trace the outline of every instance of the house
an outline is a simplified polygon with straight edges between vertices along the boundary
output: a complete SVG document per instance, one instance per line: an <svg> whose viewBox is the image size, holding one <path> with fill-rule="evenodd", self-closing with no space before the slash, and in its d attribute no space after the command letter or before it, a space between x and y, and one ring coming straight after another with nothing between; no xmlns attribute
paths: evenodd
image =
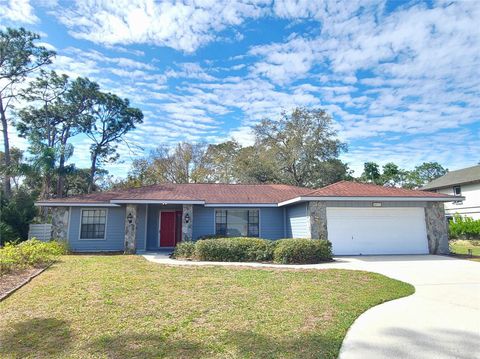
<svg viewBox="0 0 480 359"><path fill-rule="evenodd" d="M480 219L480 165L470 167L446 173L447 174L432 181L422 188L422 190L432 191L443 194L465 197L465 200L445 202L445 211L447 218L451 219L455 213L466 217L470 217L477 220Z"/></svg>
<svg viewBox="0 0 480 359"><path fill-rule="evenodd" d="M179 241L194 240L209 235L260 237L273 240L283 238L297 237L318 239L327 238L332 242L334 255L385 254L419 254L448 252L448 238L443 203L461 199L446 194L377 186L369 184L342 181L317 190L278 184L253 185L235 184L163 184L38 202L37 205L53 207L52 237L66 239L73 251L123 251L131 253L174 247Z"/></svg>

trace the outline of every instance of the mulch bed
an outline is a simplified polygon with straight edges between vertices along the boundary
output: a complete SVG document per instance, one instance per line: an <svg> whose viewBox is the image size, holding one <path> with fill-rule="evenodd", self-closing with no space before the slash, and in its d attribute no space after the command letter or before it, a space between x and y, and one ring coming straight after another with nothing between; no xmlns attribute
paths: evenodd
<svg viewBox="0 0 480 359"><path fill-rule="evenodd" d="M39 268L29 268L22 270L17 271L4 275L0 276L0 301L7 297L22 286L27 283L33 278L39 274L49 266L47 265Z"/></svg>

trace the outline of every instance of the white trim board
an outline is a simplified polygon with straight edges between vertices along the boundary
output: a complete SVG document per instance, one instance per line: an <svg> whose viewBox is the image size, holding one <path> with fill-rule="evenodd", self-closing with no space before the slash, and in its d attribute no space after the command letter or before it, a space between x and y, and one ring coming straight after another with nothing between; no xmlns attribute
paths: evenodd
<svg viewBox="0 0 480 359"><path fill-rule="evenodd" d="M219 207L228 208L240 208L238 209L244 208L248 208L269 207L278 207L278 204L276 203L253 204L232 203L227 204L221 203L208 203L203 206L208 207L216 207L221 208Z"/></svg>
<svg viewBox="0 0 480 359"><path fill-rule="evenodd" d="M133 200L111 200L110 203L115 204L205 204L205 201L197 200L135 200L131 199Z"/></svg>
<svg viewBox="0 0 480 359"><path fill-rule="evenodd" d="M109 203L83 203L61 202L48 202L50 203L35 202L34 204L35 206L54 207L52 206L59 207L119 207L121 206L115 204Z"/></svg>

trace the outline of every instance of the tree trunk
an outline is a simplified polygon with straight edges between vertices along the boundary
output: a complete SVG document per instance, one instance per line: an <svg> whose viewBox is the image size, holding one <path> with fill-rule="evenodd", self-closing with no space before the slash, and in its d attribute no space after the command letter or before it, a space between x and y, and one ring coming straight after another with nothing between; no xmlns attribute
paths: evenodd
<svg viewBox="0 0 480 359"><path fill-rule="evenodd" d="M92 193L93 191L94 182L94 178L96 170L96 163L98 154L95 151L92 155L91 159L92 159L90 172L88 188L88 193Z"/></svg>
<svg viewBox="0 0 480 359"><path fill-rule="evenodd" d="M65 166L66 158L65 153L66 149L67 141L69 137L69 131L68 127L63 135L63 137L61 143L61 151L59 161L58 176L56 189L57 197L61 199L64 195L65 179Z"/></svg>
<svg viewBox="0 0 480 359"><path fill-rule="evenodd" d="M62 198L64 195L64 191L65 175L64 171L65 165L65 156L63 152L62 151L59 161L58 176L56 188L56 193L58 198Z"/></svg>
<svg viewBox="0 0 480 359"><path fill-rule="evenodd" d="M11 193L10 172L9 174L11 163L10 148L9 144L8 131L8 124L7 119L5 114L5 110L1 96L0 97L0 119L2 124L2 128L4 144L4 156L5 172L3 176L3 190L5 198L9 199L11 197Z"/></svg>

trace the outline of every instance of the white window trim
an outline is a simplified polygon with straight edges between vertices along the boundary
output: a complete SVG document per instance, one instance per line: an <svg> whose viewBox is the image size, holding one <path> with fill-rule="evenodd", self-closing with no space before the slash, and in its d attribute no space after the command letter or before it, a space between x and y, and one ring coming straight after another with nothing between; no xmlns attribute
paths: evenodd
<svg viewBox="0 0 480 359"><path fill-rule="evenodd" d="M234 209L250 211L248 210L258 210L258 218L259 233L258 237L253 237L256 238L262 238L261 224L262 218L261 220L262 213L261 208L239 207L225 207L221 208L215 208L213 212L213 234L216 235L216 211L219 210L230 210ZM227 221L227 226L228 224L228 219ZM248 232L247 235L248 237Z"/></svg>
<svg viewBox="0 0 480 359"><path fill-rule="evenodd" d="M461 187L460 185L456 185L452 187L454 197L455 196L461 196L462 192ZM458 188L460 193L458 194L455 193L455 189Z"/></svg>
<svg viewBox="0 0 480 359"><path fill-rule="evenodd" d="M80 217L78 235L78 240L81 241L103 241L107 240L107 231L108 225L109 209L107 208L97 208L100 209L104 209L106 212L104 237L102 238L95 238L91 239L85 238L81 238L82 219L84 210L92 210L92 208L81 208L80 213Z"/></svg>

